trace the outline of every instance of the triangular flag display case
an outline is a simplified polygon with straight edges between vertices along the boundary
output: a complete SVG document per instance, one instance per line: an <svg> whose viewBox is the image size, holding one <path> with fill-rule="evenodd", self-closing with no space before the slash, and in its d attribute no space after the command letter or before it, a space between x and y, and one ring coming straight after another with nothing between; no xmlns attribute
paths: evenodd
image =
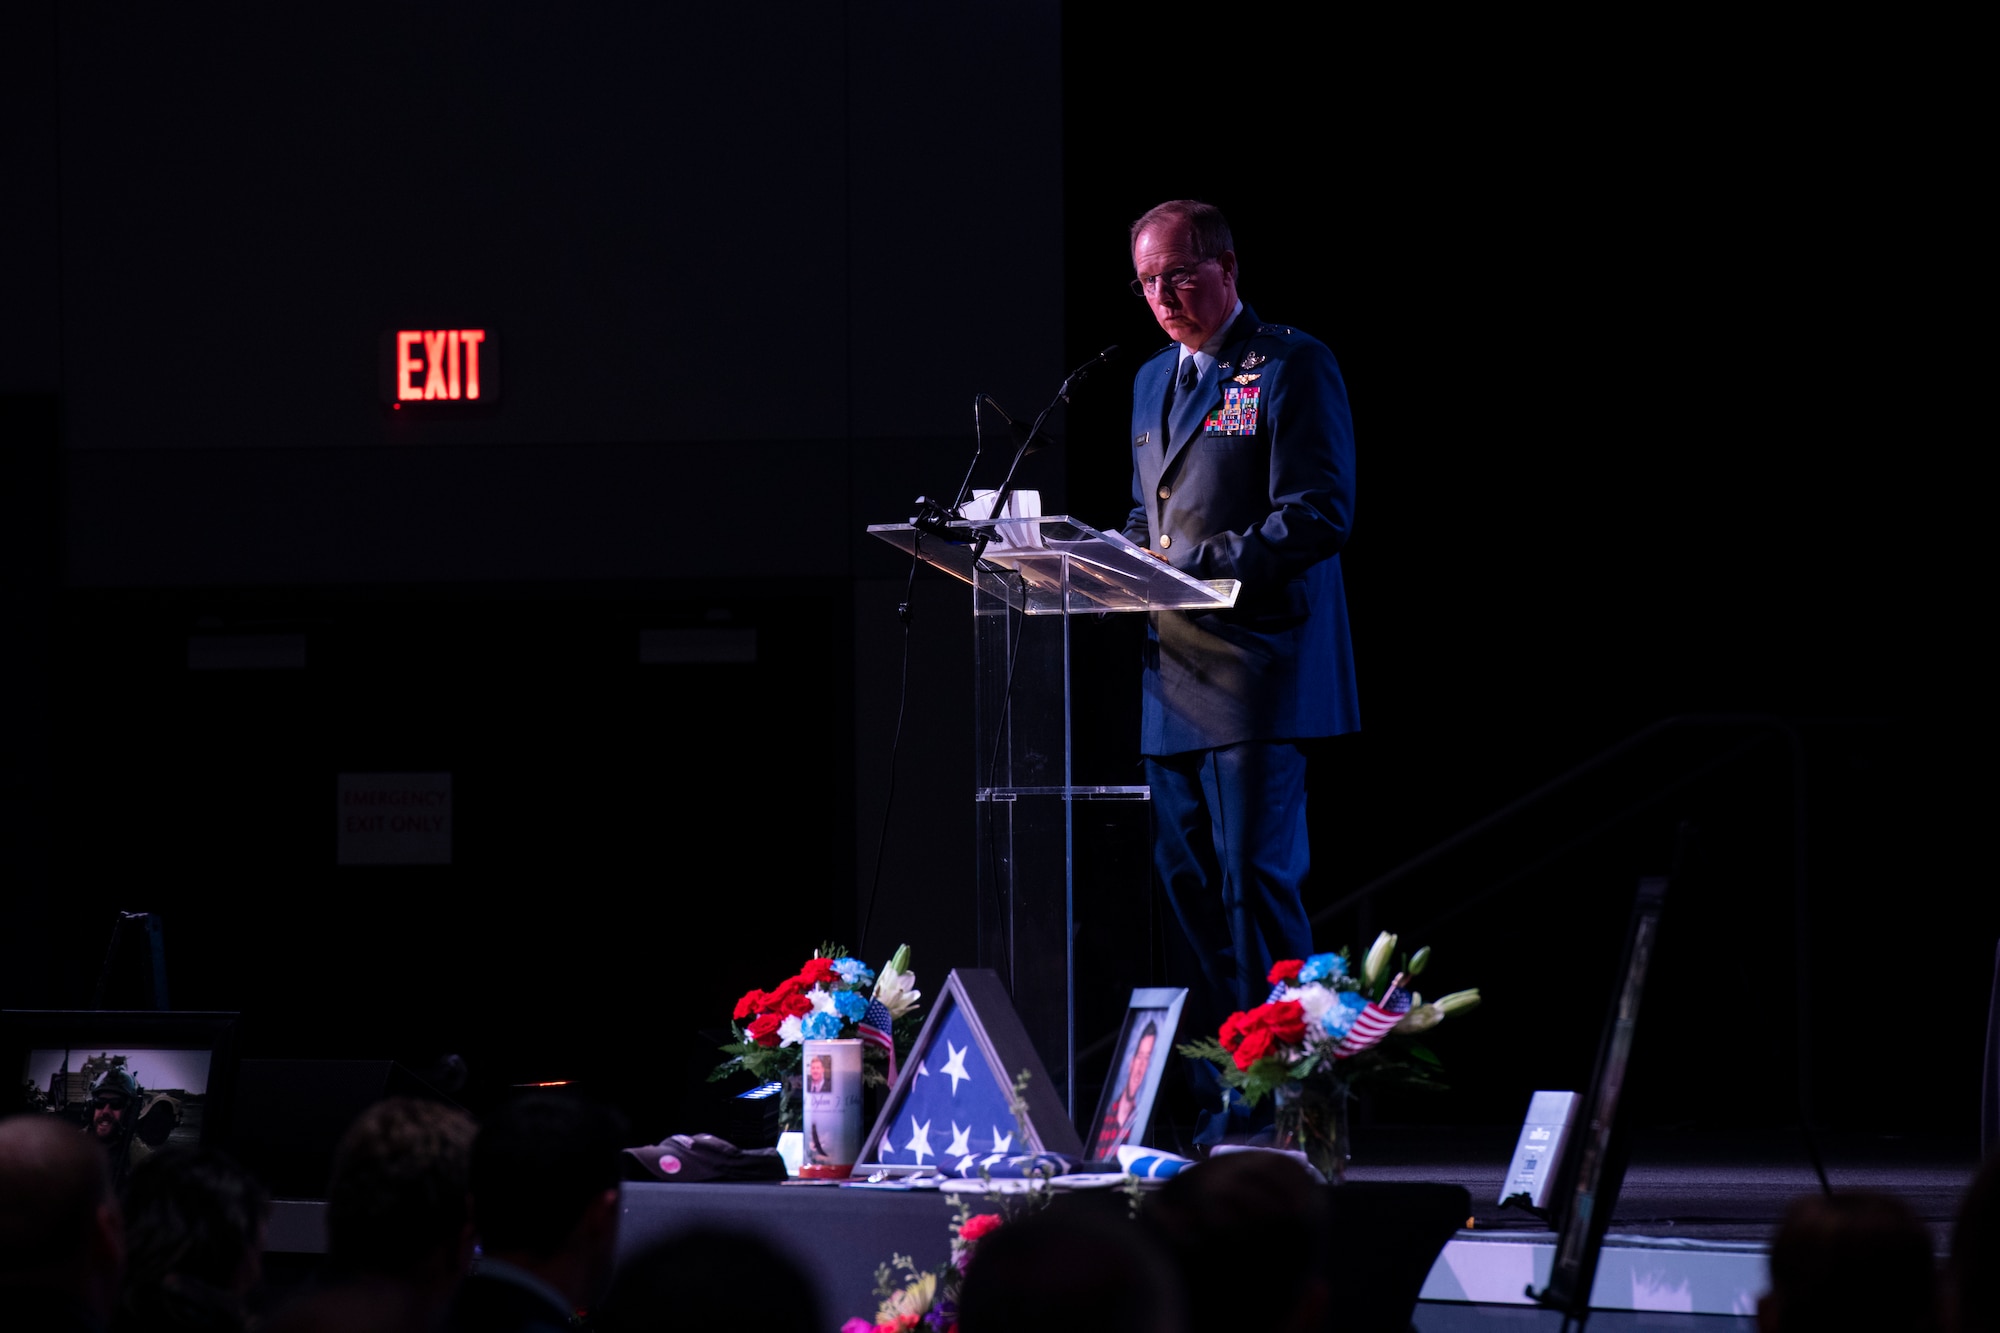
<svg viewBox="0 0 2000 1333"><path fill-rule="evenodd" d="M853 1175L906 1174L929 1168L952 1169L962 1157L1050 1152L1078 1157L1082 1149L1058 1091L1051 1081L996 972L990 969L960 969L950 972L861 1149ZM1027 1074L1020 1096L1022 1114L1017 1117L1013 1103L1016 1077Z"/></svg>

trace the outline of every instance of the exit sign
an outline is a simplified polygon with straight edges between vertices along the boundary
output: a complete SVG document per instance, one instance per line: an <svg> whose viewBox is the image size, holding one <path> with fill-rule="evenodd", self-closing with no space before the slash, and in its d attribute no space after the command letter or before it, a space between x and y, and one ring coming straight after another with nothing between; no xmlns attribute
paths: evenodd
<svg viewBox="0 0 2000 1333"><path fill-rule="evenodd" d="M491 404L499 395L497 339L492 328L395 329L381 335L379 381L384 401L398 409L409 406L452 409Z"/></svg>

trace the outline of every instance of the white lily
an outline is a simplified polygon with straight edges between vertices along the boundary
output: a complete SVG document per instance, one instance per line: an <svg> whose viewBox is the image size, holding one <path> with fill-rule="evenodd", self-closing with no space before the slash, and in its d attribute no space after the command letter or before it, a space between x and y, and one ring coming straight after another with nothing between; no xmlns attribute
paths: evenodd
<svg viewBox="0 0 2000 1333"><path fill-rule="evenodd" d="M883 1003L893 1017L900 1017L913 1008L921 998L921 992L915 989L916 979L913 971L899 971L886 964L877 980L872 997Z"/></svg>
<svg viewBox="0 0 2000 1333"><path fill-rule="evenodd" d="M1394 1027L1390 1029L1391 1034L1412 1035L1427 1031L1441 1022L1444 1016L1435 1004L1423 1004L1412 1007Z"/></svg>
<svg viewBox="0 0 2000 1333"><path fill-rule="evenodd" d="M1372 993L1381 980L1394 952L1398 937L1384 930L1370 948L1363 962L1360 979L1364 990Z"/></svg>
<svg viewBox="0 0 2000 1333"><path fill-rule="evenodd" d="M1430 1003L1417 1003L1391 1030L1392 1034L1413 1035L1430 1030L1450 1014L1463 1012L1481 1003L1477 988L1450 994Z"/></svg>
<svg viewBox="0 0 2000 1333"><path fill-rule="evenodd" d="M1447 1014L1459 1013L1475 1007L1481 1003L1481 996L1477 987L1449 994L1434 1002L1441 1012Z"/></svg>

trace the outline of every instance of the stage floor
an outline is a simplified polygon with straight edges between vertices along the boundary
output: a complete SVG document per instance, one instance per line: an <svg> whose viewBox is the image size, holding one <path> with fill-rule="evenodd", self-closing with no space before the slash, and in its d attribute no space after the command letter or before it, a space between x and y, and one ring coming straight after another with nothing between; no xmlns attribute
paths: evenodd
<svg viewBox="0 0 2000 1333"><path fill-rule="evenodd" d="M1791 1201L1820 1190L1803 1138L1795 1131L1747 1131L1730 1134L1653 1132L1637 1136L1592 1289L1593 1328L1749 1329L1757 1296L1765 1289L1767 1245ZM1437 1181L1464 1185L1474 1199L1473 1224L1448 1243L1426 1282L1415 1322L1421 1333L1453 1333L1457 1330L1556 1327L1556 1317L1530 1308L1523 1288L1548 1281L1555 1235L1531 1215L1496 1203L1516 1132L1356 1127L1359 1156L1349 1168L1352 1180ZM1821 1134L1819 1147L1833 1189L1882 1191L1903 1199L1930 1228L1940 1257L1948 1250L1952 1219L1978 1164L1976 1141Z"/></svg>
<svg viewBox="0 0 2000 1333"><path fill-rule="evenodd" d="M1732 1134L1653 1132L1637 1135L1611 1227L1617 1233L1663 1238L1765 1243L1793 1199L1820 1190L1803 1138L1795 1131L1745 1131ZM1349 1173L1356 1180L1419 1180L1462 1184L1474 1200L1474 1231L1532 1232L1546 1229L1532 1216L1496 1202L1518 1131L1356 1126L1352 1134L1358 1150ZM1957 1140L1821 1134L1820 1148L1834 1190L1876 1190L1902 1197L1932 1229L1942 1254L1958 1203L1978 1164L1976 1137Z"/></svg>

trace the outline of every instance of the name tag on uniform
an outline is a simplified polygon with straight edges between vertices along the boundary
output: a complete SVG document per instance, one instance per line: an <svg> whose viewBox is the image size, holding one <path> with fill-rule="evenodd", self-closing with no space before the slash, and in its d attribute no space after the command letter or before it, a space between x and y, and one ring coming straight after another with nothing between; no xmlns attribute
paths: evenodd
<svg viewBox="0 0 2000 1333"><path fill-rule="evenodd" d="M1223 387L1223 402L1220 407L1211 411L1204 423L1204 435L1251 435L1256 434L1261 386L1228 384Z"/></svg>

